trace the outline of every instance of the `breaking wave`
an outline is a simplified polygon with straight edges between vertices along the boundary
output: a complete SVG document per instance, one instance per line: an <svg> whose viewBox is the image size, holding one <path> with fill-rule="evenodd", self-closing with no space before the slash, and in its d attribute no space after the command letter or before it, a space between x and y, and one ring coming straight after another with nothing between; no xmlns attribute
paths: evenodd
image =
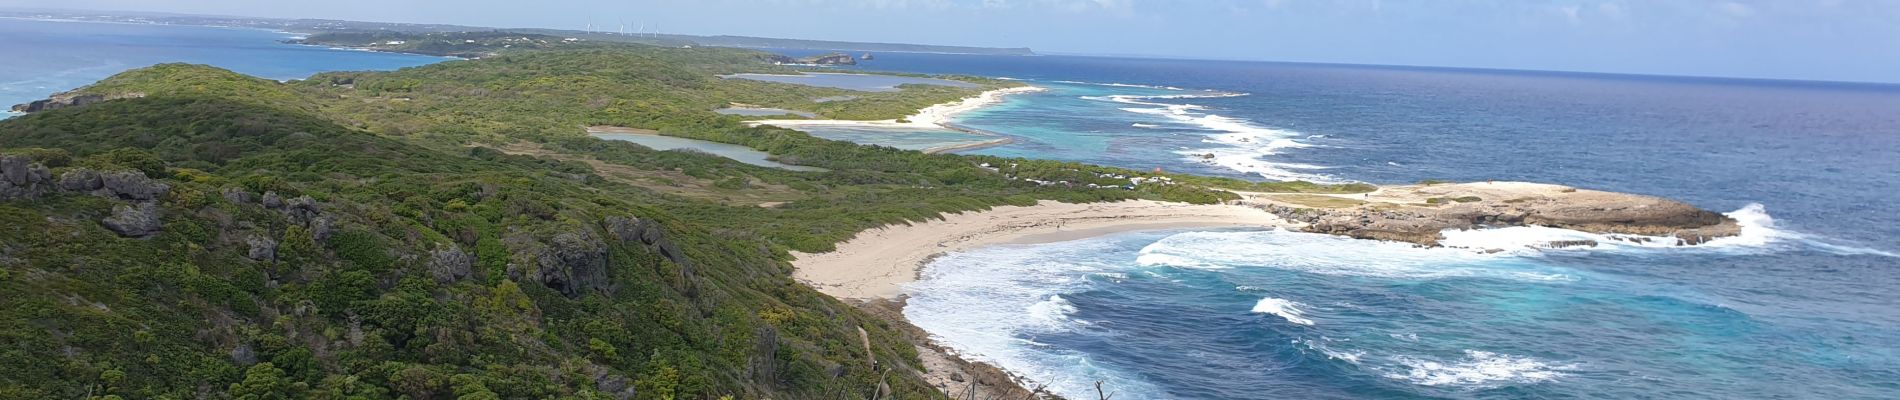
<svg viewBox="0 0 1900 400"><path fill-rule="evenodd" d="M1402 368L1384 375L1388 378L1426 386L1465 386L1490 387L1505 383L1536 383L1550 381L1565 375L1564 371L1576 369L1575 365L1556 365L1529 357L1520 357L1466 349L1464 358L1452 362L1405 356L1395 357Z"/></svg>
<svg viewBox="0 0 1900 400"><path fill-rule="evenodd" d="M1209 135L1202 141L1219 146L1210 148L1177 150L1187 161L1219 166L1276 180L1302 180L1318 182L1342 182L1334 177L1304 171L1322 170L1325 166L1267 161L1269 157L1280 154L1283 150L1314 147L1298 140L1322 135L1308 135L1297 132L1260 126L1248 120L1210 113L1208 107L1192 104L1178 104L1158 102L1153 100L1167 100L1238 97L1249 95L1245 93L1203 91L1196 93L1157 95L1129 95L1083 96L1082 99L1140 106L1120 108L1127 112L1156 116L1171 122L1218 133Z"/></svg>
<svg viewBox="0 0 1900 400"><path fill-rule="evenodd" d="M1291 323L1310 326L1315 324L1312 320L1306 318L1298 303L1283 299L1269 297L1261 299L1252 309L1252 313L1276 315Z"/></svg>

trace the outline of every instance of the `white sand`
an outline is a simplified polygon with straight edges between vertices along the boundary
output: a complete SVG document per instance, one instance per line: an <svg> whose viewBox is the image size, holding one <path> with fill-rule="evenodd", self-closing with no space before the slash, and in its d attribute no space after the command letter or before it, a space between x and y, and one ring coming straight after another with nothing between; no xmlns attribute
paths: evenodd
<svg viewBox="0 0 1900 400"><path fill-rule="evenodd" d="M1078 204L1043 201L1037 205L1026 207L1005 206L986 211L947 215L944 219L909 225L892 226L868 230L841 244L833 252L816 254L794 252L794 278L836 298L894 298L900 294L902 285L916 280L921 267L935 255L995 244L1043 243L1073 240L1125 231L1203 227L1262 227L1287 226L1285 221L1260 209L1227 205L1197 205L1148 201Z"/></svg>
<svg viewBox="0 0 1900 400"><path fill-rule="evenodd" d="M770 125L793 129L808 126L841 126L885 128L932 129L947 129L958 130L947 125L954 115L1002 102L1006 95L1042 91L1047 89L1031 86L1022 86L988 91L959 101L934 105L920 110L914 115L904 118L902 122L898 120L858 121L850 120L761 120L748 122L753 126Z"/></svg>

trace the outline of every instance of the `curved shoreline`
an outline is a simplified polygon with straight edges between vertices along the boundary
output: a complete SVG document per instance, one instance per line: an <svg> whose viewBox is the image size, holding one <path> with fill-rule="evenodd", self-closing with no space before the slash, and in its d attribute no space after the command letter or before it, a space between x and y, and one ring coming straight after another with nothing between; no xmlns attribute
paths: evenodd
<svg viewBox="0 0 1900 400"><path fill-rule="evenodd" d="M946 215L941 219L906 225L893 225L864 231L827 253L794 253L794 278L824 293L840 299L896 299L902 294L902 286L917 279L922 267L935 257L945 253L1001 244L1029 244L1059 242L1130 231L1187 228L1238 227L1291 227L1286 220L1260 209L1234 205L1203 205L1138 200L1121 202L1077 204L1043 201L1033 206L1000 206L990 210Z"/></svg>
<svg viewBox="0 0 1900 400"><path fill-rule="evenodd" d="M801 131L800 127L822 126L868 128L921 129L941 129L967 133L972 135L998 137L998 139L974 143L961 143L936 146L922 150L926 154L993 146L1011 143L1012 139L993 133L954 124L951 120L955 115L1001 103L1007 95L1044 91L1048 89L1035 86L1018 86L991 90L957 101L933 105L919 110L914 114L901 119L867 121L823 119L761 120L747 121L750 126L769 125Z"/></svg>

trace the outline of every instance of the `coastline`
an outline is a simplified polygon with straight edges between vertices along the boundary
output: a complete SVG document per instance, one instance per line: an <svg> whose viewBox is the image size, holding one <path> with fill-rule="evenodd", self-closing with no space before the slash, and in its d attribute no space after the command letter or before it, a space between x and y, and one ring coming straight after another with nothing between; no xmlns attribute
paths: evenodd
<svg viewBox="0 0 1900 400"><path fill-rule="evenodd" d="M991 90L957 101L933 105L919 110L914 114L901 119L865 121L822 119L761 120L746 122L751 126L769 125L796 130L802 127L818 126L911 129L944 129L967 133L974 135L1000 137L995 140L976 143L964 143L934 147L924 150L925 153L939 153L949 151L993 146L1010 143L1011 139L992 133L960 126L953 123L952 118L956 115L1000 103L1009 95L1044 91L1049 89L1035 86L1019 86Z"/></svg>
<svg viewBox="0 0 1900 400"><path fill-rule="evenodd" d="M1233 205L1202 205L1137 200L1123 202L1077 204L1043 201L1033 206L1000 206L990 210L946 215L941 219L906 225L887 226L864 231L827 253L792 253L795 257L793 278L835 298L865 300L898 298L902 293L902 285L915 281L928 261L944 253L1002 244L1033 244L1066 241L1130 231L1184 228L1244 227L1290 227L1284 219L1257 208Z"/></svg>

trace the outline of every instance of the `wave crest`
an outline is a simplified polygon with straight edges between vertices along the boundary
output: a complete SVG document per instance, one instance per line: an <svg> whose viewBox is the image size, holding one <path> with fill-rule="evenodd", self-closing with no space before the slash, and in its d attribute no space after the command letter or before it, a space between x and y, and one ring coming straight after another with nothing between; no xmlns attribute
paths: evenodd
<svg viewBox="0 0 1900 400"><path fill-rule="evenodd" d="M1387 373L1386 377L1424 386L1443 386L1452 385L1490 387L1503 383L1536 383L1550 381L1565 375L1564 371L1575 370L1575 365L1555 365L1529 357L1520 357L1475 350L1465 350L1466 358L1452 362L1443 362L1402 356L1394 358L1405 368L1402 372Z"/></svg>
<svg viewBox="0 0 1900 400"><path fill-rule="evenodd" d="M1283 299L1268 297L1258 301L1251 312L1261 314L1269 314L1278 316L1289 322L1296 324L1310 326L1314 325L1313 321L1305 317L1303 311L1299 308L1302 304Z"/></svg>

